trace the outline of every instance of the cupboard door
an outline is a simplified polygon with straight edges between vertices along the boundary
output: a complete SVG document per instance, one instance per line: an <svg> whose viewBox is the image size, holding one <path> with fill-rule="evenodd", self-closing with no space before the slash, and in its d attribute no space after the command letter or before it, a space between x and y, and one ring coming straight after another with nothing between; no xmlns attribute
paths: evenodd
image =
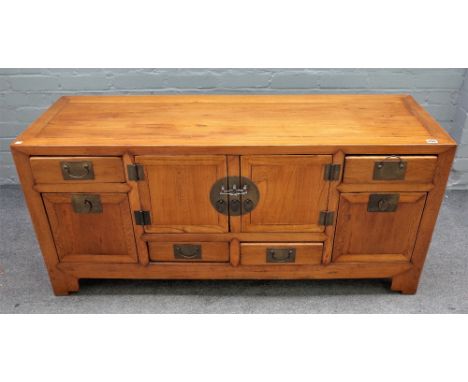
<svg viewBox="0 0 468 382"><path fill-rule="evenodd" d="M426 193L411 192L409 193L385 194L355 193L347 193L341 194L337 219L333 253L332 260L342 262L392 262L397 261L408 262L411 257L426 198ZM397 201L396 208L388 207L388 197L380 206L387 212L376 211L380 200L386 196Z"/></svg>
<svg viewBox="0 0 468 382"><path fill-rule="evenodd" d="M113 193L94 193L90 194L76 193L43 193L42 197L45 205L58 255L61 262L91 262L114 263L137 263L137 253L130 209L127 194Z"/></svg>
<svg viewBox="0 0 468 382"><path fill-rule="evenodd" d="M325 227L318 224L320 211L327 209L329 182L324 179L325 165L332 162L332 155L274 155L270 156L241 156L241 172L242 176L249 178L255 183L259 191L259 201L253 212L242 215L242 231L247 232L323 232Z"/></svg>
<svg viewBox="0 0 468 382"><path fill-rule="evenodd" d="M210 189L216 181L227 176L227 168L226 157L221 155L213 155L211 156L136 156L135 162L143 165L144 171L144 180L138 182L142 208L150 212L151 218L151 224L144 226L145 231L151 233L181 233L186 232L195 233L228 232L228 217L216 211L210 201Z"/></svg>

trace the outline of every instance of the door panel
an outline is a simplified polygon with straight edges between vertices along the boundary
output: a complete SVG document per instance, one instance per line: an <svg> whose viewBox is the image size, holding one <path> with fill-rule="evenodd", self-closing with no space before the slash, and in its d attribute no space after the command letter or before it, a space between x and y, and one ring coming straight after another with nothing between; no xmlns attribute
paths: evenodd
<svg viewBox="0 0 468 382"><path fill-rule="evenodd" d="M258 204L252 212L242 216L242 232L324 232L324 227L318 224L320 210L326 210L328 198L329 182L324 180L324 165L332 162L332 155L275 155L271 156L241 156L241 174L254 182L258 188L260 196Z"/></svg>
<svg viewBox="0 0 468 382"><path fill-rule="evenodd" d="M151 212L151 224L144 227L146 232L155 233L175 233L190 232L194 233L228 232L228 217L217 212L210 203L210 191L212 186L217 180L227 176L227 170L226 157L221 155L213 155L211 156L136 156L135 162L143 165L145 173L145 179L138 182L142 208Z"/></svg>
<svg viewBox="0 0 468 382"><path fill-rule="evenodd" d="M117 263L137 263L137 254L131 214L127 194L113 193L95 193L91 194L75 193L44 193L42 195L51 227L59 259L63 262L94 262ZM77 213L74 197L79 197L79 203L83 203L83 210ZM86 204L88 198L96 205L96 197L100 205L98 209L93 204Z"/></svg>
<svg viewBox="0 0 468 382"><path fill-rule="evenodd" d="M336 229L332 261L347 262L388 262L401 261L406 262L410 260L414 245L426 198L426 193L418 192L393 194L398 196L398 202L395 211L387 212L373 212L374 208L367 207L371 196L376 194L364 193L347 193L341 194Z"/></svg>

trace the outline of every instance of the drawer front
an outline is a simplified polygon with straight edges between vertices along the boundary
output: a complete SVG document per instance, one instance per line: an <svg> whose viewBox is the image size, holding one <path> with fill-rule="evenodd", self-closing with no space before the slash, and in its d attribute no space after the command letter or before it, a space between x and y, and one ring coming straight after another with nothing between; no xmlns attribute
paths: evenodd
<svg viewBox="0 0 468 382"><path fill-rule="evenodd" d="M285 264L308 265L315 265L321 263L323 247L323 243L241 243L241 265L266 265Z"/></svg>
<svg viewBox="0 0 468 382"><path fill-rule="evenodd" d="M343 183L355 184L360 183L370 184L393 183L413 183L428 184L432 183L437 162L437 156L361 156L348 156L345 160Z"/></svg>
<svg viewBox="0 0 468 382"><path fill-rule="evenodd" d="M31 157L30 162L35 183L79 183L102 182L106 183L111 182L125 182L125 176L121 158L117 157Z"/></svg>
<svg viewBox="0 0 468 382"><path fill-rule="evenodd" d="M155 262L229 262L229 243L225 242L192 242L188 243L182 242L148 242L150 261Z"/></svg>

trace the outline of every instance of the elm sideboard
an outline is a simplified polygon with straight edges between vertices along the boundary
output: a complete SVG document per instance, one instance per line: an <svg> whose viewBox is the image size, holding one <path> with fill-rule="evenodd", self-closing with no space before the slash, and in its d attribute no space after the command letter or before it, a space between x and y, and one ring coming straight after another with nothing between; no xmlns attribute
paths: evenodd
<svg viewBox="0 0 468 382"><path fill-rule="evenodd" d="M169 96L63 96L12 143L11 148L31 217L55 295L65 295L79 290L79 280L85 278L189 279L305 279L380 278L390 280L392 289L409 295L416 292L456 148L455 142L410 95L173 95Z"/></svg>

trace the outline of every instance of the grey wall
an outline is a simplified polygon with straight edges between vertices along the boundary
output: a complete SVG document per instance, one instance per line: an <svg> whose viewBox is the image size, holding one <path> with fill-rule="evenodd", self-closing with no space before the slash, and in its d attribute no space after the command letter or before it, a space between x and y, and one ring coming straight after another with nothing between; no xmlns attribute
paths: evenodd
<svg viewBox="0 0 468 382"><path fill-rule="evenodd" d="M468 81L465 69L0 69L0 184L18 182L8 146L10 141L59 97L63 95L76 94L144 94L179 93L382 93L410 93L459 141L465 143L459 151L455 169L450 181L450 186L458 188L468 188L468 124L467 120L468 100Z"/></svg>
<svg viewBox="0 0 468 382"><path fill-rule="evenodd" d="M459 146L457 150L457 155L449 182L449 186L453 189L468 189L468 71L466 72L464 83L459 93L459 95L454 120L452 132L453 136L457 139Z"/></svg>

